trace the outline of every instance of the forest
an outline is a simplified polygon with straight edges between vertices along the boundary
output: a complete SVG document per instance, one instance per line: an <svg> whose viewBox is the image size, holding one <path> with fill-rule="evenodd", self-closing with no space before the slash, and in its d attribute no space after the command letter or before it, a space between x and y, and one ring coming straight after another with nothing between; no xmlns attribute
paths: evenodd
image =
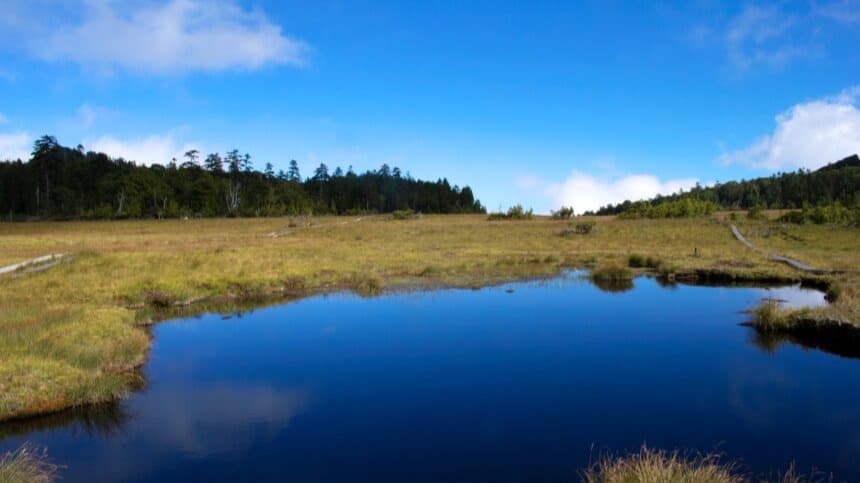
<svg viewBox="0 0 860 483"><path fill-rule="evenodd" d="M378 169L356 174L351 167L344 171L340 166L331 171L325 163L317 166L310 176L303 178L297 161L290 161L288 170L275 172L272 164L267 162L263 171L255 170L250 156L234 149L224 154L212 153L203 157L196 149L185 152L183 160L147 166L99 152L87 151L80 145L75 148L63 146L52 136L45 135L36 141L30 159L0 162L0 213L5 220L40 219L148 218L238 216L273 216L311 214L387 213L397 210L411 210L422 213L484 213L485 209L469 187L452 186L445 178L434 182L418 180L396 168L383 165Z"/></svg>
<svg viewBox="0 0 860 483"><path fill-rule="evenodd" d="M629 201L603 207L591 214L604 215L612 215L646 210L645 204L655 207L668 203L679 206L677 202L681 200L694 200L712 203L723 209L798 209L811 206L825 206L837 203L847 207L856 206L860 201L860 159L856 154L814 171L801 169L794 172L775 174L771 176L742 181L732 181L705 187L697 185L689 191L665 196L658 196L645 202Z"/></svg>

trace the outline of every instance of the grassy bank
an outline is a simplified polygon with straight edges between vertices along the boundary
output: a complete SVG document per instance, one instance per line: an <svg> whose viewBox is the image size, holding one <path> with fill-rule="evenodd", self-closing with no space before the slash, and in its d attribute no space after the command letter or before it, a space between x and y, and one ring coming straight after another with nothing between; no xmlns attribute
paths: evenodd
<svg viewBox="0 0 860 483"><path fill-rule="evenodd" d="M742 471L737 464L722 462L718 455L683 454L677 451L670 452L661 450L656 450L643 446L639 452L619 457L604 457L583 473L581 479L583 483L747 483L805 483L819 480L796 474L793 469L774 477L751 476Z"/></svg>
<svg viewBox="0 0 860 483"><path fill-rule="evenodd" d="M72 253L73 260L43 272L0 277L3 309L0 313L0 420L43 413L85 403L118 398L138 380L135 369L145 361L150 341L145 325L170 313L187 313L249 305L327 291L347 289L370 295L395 287L478 286L505 280L553 275L565 267L628 267L632 254L652 260L666 278L687 279L697 277L798 280L803 275L741 246L718 218L686 220L620 220L598 217L588 234L568 234L568 222L539 217L520 221L488 222L482 214L393 220L389 217L290 219L224 219L0 224L0 260L18 261L50 253ZM827 268L860 267L860 232L820 226L798 226L779 233L766 222L740 223L759 245L786 249L791 256ZM832 279L841 292L835 305L811 313L816 317L860 322L855 275L847 274ZM762 236L767 228L777 233Z"/></svg>

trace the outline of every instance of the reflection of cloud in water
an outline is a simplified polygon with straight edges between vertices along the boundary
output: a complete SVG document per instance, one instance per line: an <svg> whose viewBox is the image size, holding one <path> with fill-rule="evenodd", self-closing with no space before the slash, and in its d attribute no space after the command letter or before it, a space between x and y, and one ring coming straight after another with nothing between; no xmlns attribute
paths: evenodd
<svg viewBox="0 0 860 483"><path fill-rule="evenodd" d="M282 389L265 385L216 384L216 385L191 388L155 386L142 400L146 407L136 409L135 423L145 429L143 437L160 446L166 446L199 457L225 452L241 451L248 448L262 434L270 437L276 434L307 407L309 395L306 390Z"/></svg>
<svg viewBox="0 0 860 483"><path fill-rule="evenodd" d="M759 289L762 299L774 299L780 301L782 306L790 308L811 307L826 305L825 294L817 290L802 288L798 285L796 286L782 287Z"/></svg>
<svg viewBox="0 0 860 483"><path fill-rule="evenodd" d="M783 400L790 400L790 391L797 386L788 376L783 369L765 365L754 367L750 366L750 361L743 361L736 365L736 369L733 373L729 373L728 402L738 416L748 424L755 426L768 426L780 422L780 415L773 404L775 394L780 394L784 396Z"/></svg>

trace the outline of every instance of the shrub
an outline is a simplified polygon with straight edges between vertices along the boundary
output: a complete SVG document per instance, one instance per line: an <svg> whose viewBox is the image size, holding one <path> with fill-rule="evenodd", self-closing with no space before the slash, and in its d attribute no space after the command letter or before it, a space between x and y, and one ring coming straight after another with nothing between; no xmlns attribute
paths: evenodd
<svg viewBox="0 0 860 483"><path fill-rule="evenodd" d="M617 216L624 219L649 218L688 218L709 216L718 210L718 205L712 202L708 201L689 198L683 198L677 200L661 202L657 204L652 204L646 201L640 201L632 204L624 211Z"/></svg>
<svg viewBox="0 0 860 483"><path fill-rule="evenodd" d="M801 224L809 223L820 224L832 224L846 226L860 227L860 206L856 206L852 209L844 206L839 201L826 205L821 205L811 208L806 206L800 210L796 210L785 213L778 220L786 223Z"/></svg>
<svg viewBox="0 0 860 483"><path fill-rule="evenodd" d="M580 235L586 235L591 234L596 224L595 222L585 222L583 223L573 224L569 224L568 227L563 230L559 233L561 236Z"/></svg>
<svg viewBox="0 0 860 483"><path fill-rule="evenodd" d="M406 209L404 210L397 210L393 211L391 215L392 219L397 220L408 220L417 218L420 216L414 210L410 209Z"/></svg>
<svg viewBox="0 0 860 483"><path fill-rule="evenodd" d="M754 220L759 220L766 219L764 212L760 207L751 207L747 212L747 219Z"/></svg>
<svg viewBox="0 0 860 483"><path fill-rule="evenodd" d="M571 219L574 213L574 210L572 206L568 207L563 206L557 211L552 211L550 216L554 219L566 220Z"/></svg>
<svg viewBox="0 0 860 483"><path fill-rule="evenodd" d="M499 212L491 213L488 217L488 221L509 220L530 220L533 216L533 210L531 209L525 210L521 205L517 204L509 208L506 213Z"/></svg>

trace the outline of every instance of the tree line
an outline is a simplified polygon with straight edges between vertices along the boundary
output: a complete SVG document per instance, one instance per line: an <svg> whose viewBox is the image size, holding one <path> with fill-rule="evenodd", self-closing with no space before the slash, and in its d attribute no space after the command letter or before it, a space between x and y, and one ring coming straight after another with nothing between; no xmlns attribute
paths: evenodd
<svg viewBox="0 0 860 483"><path fill-rule="evenodd" d="M315 168L311 176L303 178L297 160L290 161L288 169L276 171L270 162L260 171L255 169L250 155L235 149L223 154L213 153L203 156L196 150L187 151L181 161L174 159L166 164L141 165L121 158L113 158L104 153L63 146L52 136L46 135L35 141L30 159L0 162L0 214L7 219L49 218L144 218L236 216L274 216L308 214L388 213L397 210L411 210L424 213L486 213L484 208L468 186L453 186L444 178L434 182L419 180L385 164L378 169L356 174L351 167L344 171L340 166L331 171L324 162Z"/></svg>
<svg viewBox="0 0 860 483"><path fill-rule="evenodd" d="M689 191L665 196L660 196L644 201L626 201L618 204L605 206L596 211L587 214L610 215L647 210L646 205L653 207L682 200L693 200L711 203L724 209L797 209L810 206L827 206L838 202L844 206L854 206L860 204L860 158L854 155L814 171L802 169L787 173L778 173L768 177L722 183L707 187L697 185ZM675 203L673 208L685 205Z"/></svg>

